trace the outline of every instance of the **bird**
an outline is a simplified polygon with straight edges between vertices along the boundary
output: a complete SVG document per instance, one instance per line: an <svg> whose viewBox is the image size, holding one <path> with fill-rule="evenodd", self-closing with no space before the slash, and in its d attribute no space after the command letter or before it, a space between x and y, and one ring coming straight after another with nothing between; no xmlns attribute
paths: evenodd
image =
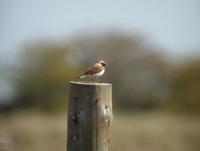
<svg viewBox="0 0 200 151"><path fill-rule="evenodd" d="M102 76L105 72L105 66L107 65L106 61L102 60L97 61L92 67L91 67L87 70L85 70L87 71L83 73L85 74L83 74L79 77L77 78L80 79L88 76L92 76L90 77L95 78L99 83L98 77Z"/></svg>

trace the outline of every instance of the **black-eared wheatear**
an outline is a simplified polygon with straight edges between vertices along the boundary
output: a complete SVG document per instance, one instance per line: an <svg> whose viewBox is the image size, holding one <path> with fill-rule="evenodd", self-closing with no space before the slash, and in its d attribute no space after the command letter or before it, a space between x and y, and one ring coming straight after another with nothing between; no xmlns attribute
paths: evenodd
<svg viewBox="0 0 200 151"><path fill-rule="evenodd" d="M89 76L97 78L103 75L105 71L105 67L107 63L105 61L101 60L98 61L91 67L83 74L79 77L78 78L78 79L83 78L87 76Z"/></svg>

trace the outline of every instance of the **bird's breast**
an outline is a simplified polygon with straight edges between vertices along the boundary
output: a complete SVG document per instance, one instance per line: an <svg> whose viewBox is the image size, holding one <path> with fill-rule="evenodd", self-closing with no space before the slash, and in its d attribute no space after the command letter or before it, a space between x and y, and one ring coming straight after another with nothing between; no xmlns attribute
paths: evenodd
<svg viewBox="0 0 200 151"><path fill-rule="evenodd" d="M94 74L94 76L97 76L98 77L103 75L105 71L105 67L103 70L99 72Z"/></svg>

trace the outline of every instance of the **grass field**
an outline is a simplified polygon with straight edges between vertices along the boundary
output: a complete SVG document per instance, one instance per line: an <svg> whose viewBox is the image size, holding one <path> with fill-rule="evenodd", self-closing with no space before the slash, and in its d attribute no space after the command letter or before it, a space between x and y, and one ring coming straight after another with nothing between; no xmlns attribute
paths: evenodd
<svg viewBox="0 0 200 151"><path fill-rule="evenodd" d="M114 118L111 131L111 136L110 151L200 151L200 118L196 116L184 116L175 114L163 113L143 113L121 114L117 113L119 114L114 114ZM30 113L17 113L7 116L0 116L0 151L66 151L66 117L65 113L57 115L51 114L49 115L32 112Z"/></svg>

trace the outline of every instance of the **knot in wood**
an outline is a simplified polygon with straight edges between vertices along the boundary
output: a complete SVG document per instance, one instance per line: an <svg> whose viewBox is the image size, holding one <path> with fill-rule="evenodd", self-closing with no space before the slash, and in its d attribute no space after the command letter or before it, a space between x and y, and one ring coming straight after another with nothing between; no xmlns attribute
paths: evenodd
<svg viewBox="0 0 200 151"><path fill-rule="evenodd" d="M79 117L77 116L79 116L79 112L75 112L72 116L72 119L75 125L77 125L79 121Z"/></svg>
<svg viewBox="0 0 200 151"><path fill-rule="evenodd" d="M105 122L108 122L110 124L112 118L112 114L111 111L107 105L106 105L104 109L104 115L103 115Z"/></svg>
<svg viewBox="0 0 200 151"><path fill-rule="evenodd" d="M79 134L76 134L74 137L75 142L79 137Z"/></svg>

